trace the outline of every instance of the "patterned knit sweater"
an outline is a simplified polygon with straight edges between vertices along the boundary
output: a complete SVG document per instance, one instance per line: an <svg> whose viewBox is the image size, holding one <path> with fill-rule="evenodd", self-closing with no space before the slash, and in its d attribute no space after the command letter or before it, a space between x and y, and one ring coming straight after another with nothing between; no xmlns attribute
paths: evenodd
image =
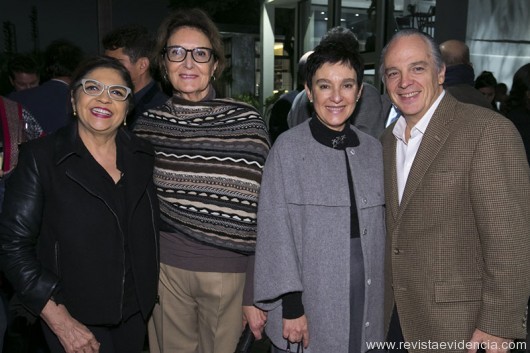
<svg viewBox="0 0 530 353"><path fill-rule="evenodd" d="M258 195L264 163L270 147L269 137L264 121L256 110L248 105L227 99L215 99L198 102L190 102L174 96L159 108L149 110L138 120L134 130L138 136L145 138L153 144L156 153L154 180L159 197L162 221L162 230L183 234L203 243L224 249L251 255L254 251L256 238L256 219Z"/></svg>

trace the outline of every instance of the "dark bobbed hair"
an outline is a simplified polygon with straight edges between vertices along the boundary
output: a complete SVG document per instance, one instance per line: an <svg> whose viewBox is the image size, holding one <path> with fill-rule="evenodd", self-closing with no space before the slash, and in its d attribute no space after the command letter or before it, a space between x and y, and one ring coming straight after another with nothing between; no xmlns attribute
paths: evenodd
<svg viewBox="0 0 530 353"><path fill-rule="evenodd" d="M69 41L60 39L52 42L46 49L44 54L45 58L45 71L49 78L61 77L64 76L71 77L74 71L81 61L83 60L84 56L83 52L81 48Z"/></svg>
<svg viewBox="0 0 530 353"><path fill-rule="evenodd" d="M396 41L401 38L408 37L416 36L420 38L428 45L429 51L429 55L433 60L436 69L439 74L444 67L444 63L440 49L438 45L431 36L427 34L416 29L405 29L399 31L395 33L387 44L386 44L381 53L380 60L379 74L384 84L385 78L384 72L385 74L384 60L390 46Z"/></svg>
<svg viewBox="0 0 530 353"><path fill-rule="evenodd" d="M530 91L530 63L527 63L519 68L514 74L511 88L507 104L508 104L508 110L510 111L519 107L526 107L530 105L530 103L526 93Z"/></svg>
<svg viewBox="0 0 530 353"><path fill-rule="evenodd" d="M321 39L320 44L323 43L330 41L334 41L334 38L339 38L345 36L349 37L351 41L351 43L353 50L358 51L359 51L359 44L358 39L355 34L350 30L344 27L339 26L331 28L326 34L325 33Z"/></svg>
<svg viewBox="0 0 530 353"><path fill-rule="evenodd" d="M35 59L31 56L27 54L15 54L8 62L8 71L10 79L14 79L16 73L22 73L35 74L40 77L39 67Z"/></svg>
<svg viewBox="0 0 530 353"><path fill-rule="evenodd" d="M155 53L155 60L161 73L165 72L164 61L164 50L171 35L179 29L185 27L196 29L204 33L211 43L213 51L213 60L217 60L217 68L214 74L216 78L220 77L225 67L225 58L223 45L221 36L217 27L207 14L203 10L196 8L184 9L177 10L166 17L159 27L157 35L154 53Z"/></svg>
<svg viewBox="0 0 530 353"><path fill-rule="evenodd" d="M475 88L478 89L485 87L491 87L495 90L497 83L497 81L492 72L488 71L484 71L476 78L475 83Z"/></svg>
<svg viewBox="0 0 530 353"><path fill-rule="evenodd" d="M154 43L154 38L144 26L136 24L128 25L117 28L106 34L102 40L102 44L105 50L116 50L122 48L124 53L129 57L132 63L134 63L140 58L144 57L151 58L155 42Z"/></svg>
<svg viewBox="0 0 530 353"><path fill-rule="evenodd" d="M354 33L346 29L337 30L332 28L326 35L317 46L307 60L306 69L306 83L310 90L312 89L312 80L317 70L321 68L325 63L334 64L339 63L344 64L350 67L356 72L357 78L357 87L361 87L364 74L364 65L362 57L359 52L359 45Z"/></svg>
<svg viewBox="0 0 530 353"><path fill-rule="evenodd" d="M85 59L78 67L72 76L72 80L70 87L72 97L74 97L76 92L80 89L81 80L83 79L94 70L102 68L112 69L116 71L121 77L125 81L125 85L131 89L131 94L127 97L128 110L132 111L134 104L134 98L133 94L134 90L134 86L129 72L117 59L105 56L95 56Z"/></svg>

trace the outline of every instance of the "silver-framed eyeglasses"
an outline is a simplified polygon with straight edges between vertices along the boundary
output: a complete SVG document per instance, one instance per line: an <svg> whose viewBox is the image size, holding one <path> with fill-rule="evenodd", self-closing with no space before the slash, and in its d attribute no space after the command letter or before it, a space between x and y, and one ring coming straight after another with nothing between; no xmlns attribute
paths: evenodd
<svg viewBox="0 0 530 353"><path fill-rule="evenodd" d="M213 49L204 47L198 47L191 49L187 49L181 46L168 46L164 49L163 54L165 54L168 60L174 62L181 62L185 60L187 56L188 52L191 53L192 59L198 63L205 63L209 62L211 58L213 53Z"/></svg>
<svg viewBox="0 0 530 353"><path fill-rule="evenodd" d="M84 93L90 96L99 96L106 90L109 96L112 100L119 101L125 101L131 93L131 88L121 85L106 85L94 79L82 79L79 85L81 85L83 89Z"/></svg>

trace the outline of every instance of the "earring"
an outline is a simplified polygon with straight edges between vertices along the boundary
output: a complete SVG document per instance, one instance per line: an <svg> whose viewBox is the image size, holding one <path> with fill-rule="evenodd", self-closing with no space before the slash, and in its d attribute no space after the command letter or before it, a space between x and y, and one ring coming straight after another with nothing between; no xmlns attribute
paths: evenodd
<svg viewBox="0 0 530 353"><path fill-rule="evenodd" d="M77 112L76 111L75 106L71 108L73 108L73 116L76 117L77 116Z"/></svg>
<svg viewBox="0 0 530 353"><path fill-rule="evenodd" d="M123 122L123 126L127 126L126 118L124 118Z"/></svg>
<svg viewBox="0 0 530 353"><path fill-rule="evenodd" d="M216 79L214 75L211 76L211 81L214 82L215 82Z"/></svg>

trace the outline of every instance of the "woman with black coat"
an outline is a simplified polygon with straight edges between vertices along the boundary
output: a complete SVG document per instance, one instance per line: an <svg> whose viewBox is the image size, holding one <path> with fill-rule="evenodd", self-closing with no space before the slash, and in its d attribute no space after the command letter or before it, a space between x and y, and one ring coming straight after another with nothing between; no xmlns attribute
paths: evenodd
<svg viewBox="0 0 530 353"><path fill-rule="evenodd" d="M7 184L3 212L0 217L0 262L5 273L23 307L32 314L41 317L46 340L52 352L80 352L139 353L143 348L147 321L155 301L157 290L159 261L158 256L158 205L152 181L154 153L149 143L135 136L123 127L124 119L131 108L133 86L129 73L117 60L97 56L81 65L71 83L72 103L75 120L72 124L48 136L22 146L17 167Z"/></svg>

